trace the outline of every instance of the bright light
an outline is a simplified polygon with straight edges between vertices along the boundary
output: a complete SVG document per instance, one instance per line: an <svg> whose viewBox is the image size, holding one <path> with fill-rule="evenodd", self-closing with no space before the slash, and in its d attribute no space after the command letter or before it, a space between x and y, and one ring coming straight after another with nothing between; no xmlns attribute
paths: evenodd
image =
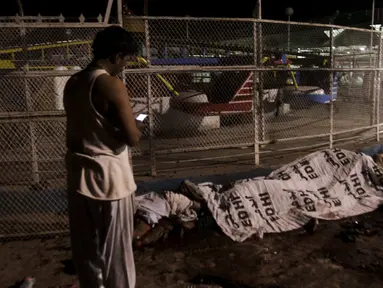
<svg viewBox="0 0 383 288"><path fill-rule="evenodd" d="M334 38L341 34L344 30L345 29L335 29L334 28L333 33ZM327 37L331 38L330 37L330 30L327 30L323 32L327 35Z"/></svg>

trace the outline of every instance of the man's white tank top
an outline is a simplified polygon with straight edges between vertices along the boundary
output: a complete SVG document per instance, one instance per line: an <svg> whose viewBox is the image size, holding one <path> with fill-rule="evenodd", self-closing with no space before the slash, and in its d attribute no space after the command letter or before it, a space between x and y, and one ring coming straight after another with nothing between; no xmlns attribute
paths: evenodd
<svg viewBox="0 0 383 288"><path fill-rule="evenodd" d="M64 97L64 104L67 115L67 152L66 159L68 186L68 193L75 191L85 196L99 200L117 200L128 196L135 192L136 186L130 161L128 146L114 137L112 131L114 127L111 123L96 110L92 102L92 89L96 79L101 75L108 73L104 70L99 69L95 70L85 70L73 76L67 85Z"/></svg>

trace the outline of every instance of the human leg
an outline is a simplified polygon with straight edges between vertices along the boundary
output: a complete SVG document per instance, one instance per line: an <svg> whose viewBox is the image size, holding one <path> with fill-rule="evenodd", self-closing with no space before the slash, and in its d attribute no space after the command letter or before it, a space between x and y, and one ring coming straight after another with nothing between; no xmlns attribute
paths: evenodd
<svg viewBox="0 0 383 288"><path fill-rule="evenodd" d="M108 229L105 234L105 240L102 255L104 265L103 272L103 280L105 288L134 288L136 280L135 267L132 245L133 235L134 200L134 196L132 195L117 201L111 201L110 210L105 215L105 219L108 224Z"/></svg>

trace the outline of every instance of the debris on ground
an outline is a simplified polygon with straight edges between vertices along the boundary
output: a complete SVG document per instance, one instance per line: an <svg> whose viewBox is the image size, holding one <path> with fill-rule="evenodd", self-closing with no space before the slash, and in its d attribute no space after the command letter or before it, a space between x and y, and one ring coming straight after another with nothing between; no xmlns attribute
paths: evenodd
<svg viewBox="0 0 383 288"><path fill-rule="evenodd" d="M211 275L203 275L201 274L196 277L190 282L191 284L186 285L185 288L187 287L194 288L254 288L282 288L282 286L276 285L258 286L260 285L254 286L250 286L242 284L237 283L233 281L222 277Z"/></svg>
<svg viewBox="0 0 383 288"><path fill-rule="evenodd" d="M149 230L138 239L134 239L134 243L137 248L140 248L144 246L152 244L160 240L161 239L166 239L170 231L172 231L174 227L169 219L163 218L159 220L159 221L154 227Z"/></svg>
<svg viewBox="0 0 383 288"><path fill-rule="evenodd" d="M356 242L357 237L360 236L371 236L376 234L380 232L380 228L376 227L376 223L364 221L348 221L340 225L342 229L338 235L337 233L337 237L339 237L343 242L348 243L352 243Z"/></svg>
<svg viewBox="0 0 383 288"><path fill-rule="evenodd" d="M312 235L316 230L319 224L319 223L318 219L314 218L310 219L308 223L303 226L303 229L308 233Z"/></svg>
<svg viewBox="0 0 383 288"><path fill-rule="evenodd" d="M32 288L36 282L36 279L32 277L26 277L19 287L20 288Z"/></svg>

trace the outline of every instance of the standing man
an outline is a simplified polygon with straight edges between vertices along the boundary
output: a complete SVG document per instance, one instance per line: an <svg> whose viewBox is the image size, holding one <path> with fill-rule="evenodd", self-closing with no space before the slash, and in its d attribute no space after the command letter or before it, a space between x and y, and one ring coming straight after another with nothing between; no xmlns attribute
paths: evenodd
<svg viewBox="0 0 383 288"><path fill-rule="evenodd" d="M141 137L141 127L135 119L130 102L130 96L123 82L115 76L122 72L128 60L136 55L137 47L131 35L121 27L113 26L97 33L92 46L94 59L87 68L72 76L65 87L64 96L64 105L67 116L67 133L66 137L67 152L66 159L68 190L68 207L73 261L77 271L81 288L135 288L135 269L132 246L135 183L129 158L128 147L137 145Z"/></svg>

